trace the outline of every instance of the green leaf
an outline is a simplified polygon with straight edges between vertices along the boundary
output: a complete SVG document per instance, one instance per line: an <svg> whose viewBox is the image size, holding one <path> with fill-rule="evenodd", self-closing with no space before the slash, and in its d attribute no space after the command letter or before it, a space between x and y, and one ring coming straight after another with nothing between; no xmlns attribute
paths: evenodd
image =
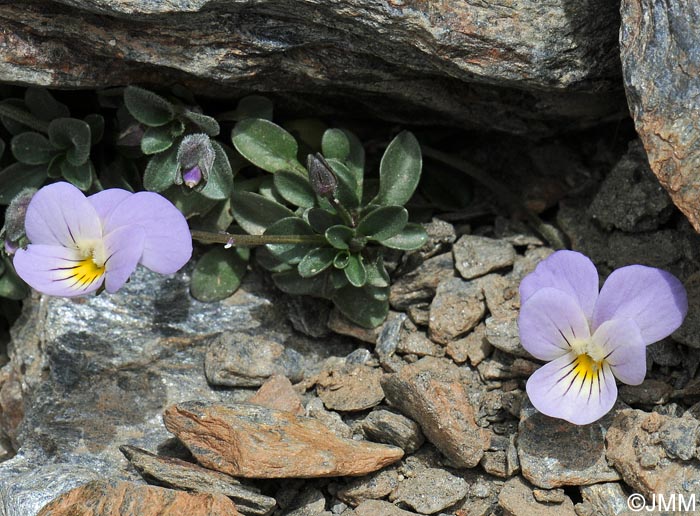
<svg viewBox="0 0 700 516"><path fill-rule="evenodd" d="M412 196L419 182L422 168L422 158L420 146L411 132L403 131L393 139L385 151L380 164L380 180L379 193L373 202L379 204L387 206L392 205L398 205L403 206Z"/></svg>
<svg viewBox="0 0 700 516"><path fill-rule="evenodd" d="M261 176L262 180L259 185L258 192L265 197L278 203L284 205L287 201L279 194L277 190L274 186L274 175L267 175L265 176Z"/></svg>
<svg viewBox="0 0 700 516"><path fill-rule="evenodd" d="M194 124L208 135L212 137L218 136L220 132L220 127L217 121L212 117L193 111L185 110L183 114L184 117Z"/></svg>
<svg viewBox="0 0 700 516"><path fill-rule="evenodd" d="M162 195L172 202L176 207L180 211L188 218L205 215L216 205L217 201L209 199L196 192L191 191L185 192L178 186L173 186L162 193Z"/></svg>
<svg viewBox="0 0 700 516"><path fill-rule="evenodd" d="M14 163L0 171L0 204L4 205L8 205L17 194L25 188L40 188L47 178L47 167L42 165L34 166L21 163Z"/></svg>
<svg viewBox="0 0 700 516"><path fill-rule="evenodd" d="M49 140L54 147L65 150L65 156L67 161L76 166L85 164L89 157L91 145L91 133L90 126L85 122L81 120L70 118L59 118L51 121L48 127L48 134Z"/></svg>
<svg viewBox="0 0 700 516"><path fill-rule="evenodd" d="M335 249L326 247L314 249L307 253L298 265L298 271L301 277L308 278L321 273L333 264L333 261L337 251Z"/></svg>
<svg viewBox="0 0 700 516"><path fill-rule="evenodd" d="M143 184L146 190L157 192L162 192L174 184L177 176L180 172L177 160L177 149L174 147L167 151L154 155L149 161L144 173Z"/></svg>
<svg viewBox="0 0 700 516"><path fill-rule="evenodd" d="M361 254L350 254L347 266L344 268L345 274L350 284L356 287L363 287L367 280L367 273Z"/></svg>
<svg viewBox="0 0 700 516"><path fill-rule="evenodd" d="M58 154L52 158L48 165L47 170L48 177L53 178L58 178L62 177L62 165L66 160L64 154Z"/></svg>
<svg viewBox="0 0 700 516"><path fill-rule="evenodd" d="M296 267L285 263L279 260L273 255L269 251L266 247L260 246L255 249L255 257L258 264L265 269L271 272L284 272L292 270L296 271Z"/></svg>
<svg viewBox="0 0 700 516"><path fill-rule="evenodd" d="M230 199L218 202L204 215L190 220L190 227L193 229L204 229L214 231L227 231L233 220L233 216L231 209Z"/></svg>
<svg viewBox="0 0 700 516"><path fill-rule="evenodd" d="M310 225L314 230L316 232L323 235L329 227L342 224L341 218L337 215L321 208L311 208L305 212L305 218Z"/></svg>
<svg viewBox="0 0 700 516"><path fill-rule="evenodd" d="M239 102L235 110L224 113L218 116L218 119L222 121L239 121L252 118L258 119L273 120L273 105L271 101L265 97L254 95L242 98Z"/></svg>
<svg viewBox="0 0 700 516"><path fill-rule="evenodd" d="M160 153L170 148L181 132L178 133L178 127L173 124L169 124L158 127L148 127L144 132L140 145L141 151L147 155L152 155Z"/></svg>
<svg viewBox="0 0 700 516"><path fill-rule="evenodd" d="M282 170L278 172L274 176L274 185L279 195L292 205L306 208L310 208L315 205L316 197L314 191L306 178L296 173Z"/></svg>
<svg viewBox="0 0 700 516"><path fill-rule="evenodd" d="M336 176L337 184L335 195L336 199L346 208L353 209L358 207L360 203L359 188L354 174L342 163L336 160L332 159L327 161Z"/></svg>
<svg viewBox="0 0 700 516"><path fill-rule="evenodd" d="M360 141L352 132L342 129L329 129L323 134L322 147L322 153L326 159L333 159L339 161L344 164L355 177L355 181L358 186L358 197L361 197L365 158L364 149Z"/></svg>
<svg viewBox="0 0 700 516"><path fill-rule="evenodd" d="M221 200L229 198L233 190L233 173L226 153L222 147L218 142L211 140L210 142L215 153L215 158L206 184L200 193L206 197L217 200Z"/></svg>
<svg viewBox="0 0 700 516"><path fill-rule="evenodd" d="M406 209L400 206L388 206L375 209L361 219L357 228L357 232L366 236L372 239L382 241L388 239L397 234L403 229L408 221L408 213Z"/></svg>
<svg viewBox="0 0 700 516"><path fill-rule="evenodd" d="M84 191L88 190L92 184L95 173L93 163L89 160L79 165L73 165L69 160L65 160L60 164L62 176L69 182L78 188Z"/></svg>
<svg viewBox="0 0 700 516"><path fill-rule="evenodd" d="M382 256L378 256L375 260L371 260L364 264L367 272L367 284L374 287L388 287L390 284L390 278L386 270Z"/></svg>
<svg viewBox="0 0 700 516"><path fill-rule="evenodd" d="M350 154L350 144L349 140L343 131L339 129L327 129L323 135L322 140L322 154L327 159L335 159L344 163Z"/></svg>
<svg viewBox="0 0 700 516"><path fill-rule="evenodd" d="M65 118L70 116L70 111L66 105L56 100L47 89L39 87L29 87L26 91L24 97L25 104L31 113L36 117L45 121L50 121L57 118Z"/></svg>
<svg viewBox="0 0 700 516"><path fill-rule="evenodd" d="M48 163L58 151L49 141L44 135L34 132L25 132L13 137L11 141L11 146L12 154L19 162L30 165L42 165Z"/></svg>
<svg viewBox="0 0 700 516"><path fill-rule="evenodd" d="M287 208L279 204L256 193L241 191L234 191L232 195L232 210L235 218L238 223L247 233L255 235L262 235L267 228L279 220L289 217L293 217L294 213Z"/></svg>
<svg viewBox="0 0 700 516"><path fill-rule="evenodd" d="M328 278L326 274L320 274L307 279L300 276L297 270L290 270L271 275L276 286L285 293L293 295L310 295L318 297L327 297L328 285L327 287Z"/></svg>
<svg viewBox="0 0 700 516"><path fill-rule="evenodd" d="M242 248L225 249L220 246L204 254L198 261L193 270L190 289L193 296L200 301L207 302L219 301L232 295L239 287L246 272L249 255L248 249Z"/></svg>
<svg viewBox="0 0 700 516"><path fill-rule="evenodd" d="M341 225L337 225L329 228L325 231L325 236L330 245L337 249L349 249L350 242L355 235L355 231L347 226Z"/></svg>
<svg viewBox="0 0 700 516"><path fill-rule="evenodd" d="M412 223L408 223L399 233L385 240L380 241L382 245L389 248L407 251L415 250L420 248L428 241L428 236L424 228L420 224Z"/></svg>
<svg viewBox="0 0 700 516"><path fill-rule="evenodd" d="M375 328L384 322L388 313L389 308L387 288L366 287L362 288L357 288L350 285L334 291L332 299L337 308L351 321L361 326L368 328Z"/></svg>
<svg viewBox="0 0 700 516"><path fill-rule="evenodd" d="M343 270L348 266L350 258L350 253L346 250L339 250L333 259L333 264L336 269Z"/></svg>
<svg viewBox="0 0 700 516"><path fill-rule="evenodd" d="M294 243L292 244L267 244L266 246L270 253L282 262L290 264L297 264L312 250L319 244L308 244ZM286 218L280 220L270 226L265 230L264 235L313 235L314 233L311 227L301 218L294 216Z"/></svg>
<svg viewBox="0 0 700 516"><path fill-rule="evenodd" d="M0 278L0 297L16 300L21 300L25 298L29 295L29 288L19 277L14 270L13 266L9 262L9 260L3 260L4 264L4 272Z"/></svg>
<svg viewBox="0 0 700 516"><path fill-rule="evenodd" d="M9 117L0 116L0 120L10 134L14 135L33 130L32 128ZM0 101L0 104L6 105L16 109L17 110L25 112L29 117L29 114L23 100L15 98L11 98Z"/></svg>
<svg viewBox="0 0 700 516"><path fill-rule="evenodd" d="M83 119L89 125L91 133L91 145L95 145L100 142L103 137L105 124L104 117L101 115L92 113L94 114L89 114Z"/></svg>
<svg viewBox="0 0 700 516"><path fill-rule="evenodd" d="M134 86L128 86L124 91L124 99L126 107L131 115L138 121L148 126L155 127L164 125L172 121L175 117L175 110L173 104L162 97L150 91Z"/></svg>
<svg viewBox="0 0 700 516"><path fill-rule="evenodd" d="M277 125L267 120L259 119L246 119L237 123L232 134L232 143L241 155L263 170L274 173L281 170L296 171L306 175L306 170L297 160L297 152L298 148L296 140L286 131Z"/></svg>

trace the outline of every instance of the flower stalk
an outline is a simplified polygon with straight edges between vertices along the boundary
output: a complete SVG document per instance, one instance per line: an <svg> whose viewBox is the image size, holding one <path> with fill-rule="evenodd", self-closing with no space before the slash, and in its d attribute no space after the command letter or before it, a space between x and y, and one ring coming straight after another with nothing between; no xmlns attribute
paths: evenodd
<svg viewBox="0 0 700 516"><path fill-rule="evenodd" d="M221 233L196 230L191 230L192 238L201 242L213 244L218 243L230 246L249 247L253 247L270 244L315 244L322 245L326 243L325 237L321 235L241 235L222 232Z"/></svg>

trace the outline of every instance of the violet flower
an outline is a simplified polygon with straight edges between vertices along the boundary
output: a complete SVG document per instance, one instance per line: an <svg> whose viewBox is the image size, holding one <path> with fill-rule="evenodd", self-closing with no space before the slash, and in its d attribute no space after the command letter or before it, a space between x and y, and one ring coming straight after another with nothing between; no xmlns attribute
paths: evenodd
<svg viewBox="0 0 700 516"><path fill-rule="evenodd" d="M559 250L540 263L533 272L523 279L520 286L521 306L519 321L520 336L523 347L536 358L550 362L534 372L527 382L526 389L532 403L541 413L580 425L591 423L605 415L613 406L617 397L616 378L625 384L636 385L642 383L646 373L646 346L667 337L681 325L688 308L686 292L679 280L670 273L651 267L633 265L614 270L598 292L599 278L594 264L581 253Z"/></svg>
<svg viewBox="0 0 700 516"><path fill-rule="evenodd" d="M96 291L104 284L106 290L112 294L124 285L139 263L156 272L164 274L174 273L188 261L192 252L192 241L187 223L183 215L164 197L152 192L133 193L120 189L108 189L87 197L72 184L59 182L41 188L33 197L27 209L25 223L27 236L30 242L26 249L17 250L13 262L18 275L33 288L48 295L72 297Z"/></svg>

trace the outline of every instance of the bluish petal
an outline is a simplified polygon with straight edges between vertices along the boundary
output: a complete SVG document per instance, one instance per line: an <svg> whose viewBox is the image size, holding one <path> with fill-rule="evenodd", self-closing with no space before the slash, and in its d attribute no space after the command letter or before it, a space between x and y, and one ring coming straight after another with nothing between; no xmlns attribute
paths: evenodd
<svg viewBox="0 0 700 516"><path fill-rule="evenodd" d="M117 205L108 217L105 224L105 232L108 233L119 227L126 225L139 225L144 229L145 235L144 248L140 263L153 271L164 274L174 273L187 263L192 254L192 241L188 225L182 213L169 201L160 195L152 192L141 192L134 194Z"/></svg>
<svg viewBox="0 0 700 516"><path fill-rule="evenodd" d="M658 341L668 336L680 326L687 314L688 306L686 291L680 281L670 273L654 268L638 265L633 265L614 270L604 284L602 288L593 313L592 326L594 331L606 321L616 319L632 319L637 323L644 341L647 345Z"/></svg>
<svg viewBox="0 0 700 516"><path fill-rule="evenodd" d="M593 344L601 347L604 351L606 356L605 360L610 367L614 376L624 383L631 385L637 385L642 383L646 374L646 347L637 323L630 319L615 319L603 323L595 332L592 338Z"/></svg>
<svg viewBox="0 0 700 516"><path fill-rule="evenodd" d="M19 249L14 256L13 263L19 276L34 289L42 293L54 296L72 297L86 294L96 291L103 282L104 273L92 263L90 258L86 259L76 250L60 246L30 244L26 249Z"/></svg>
<svg viewBox="0 0 700 516"><path fill-rule="evenodd" d="M544 287L528 298L521 308L518 323L521 342L524 348L535 357L545 361L553 360L569 352L574 342L588 339L590 335L588 322L581 308L575 298L556 288Z"/></svg>
<svg viewBox="0 0 700 516"><path fill-rule="evenodd" d="M545 365L533 373L526 383L526 390L530 400L535 408L545 415L566 420L574 424L583 425L596 421L609 412L615 403L617 396L617 389L614 377L609 366L604 365L595 372L585 366L577 356L570 353Z"/></svg>
<svg viewBox="0 0 700 516"><path fill-rule="evenodd" d="M572 251L565 250L555 252L537 265L536 269L522 280L520 286L521 304L525 302L540 289L549 287L559 289L576 299L587 318L590 320L598 294L599 278L594 264L583 254Z"/></svg>
<svg viewBox="0 0 700 516"><path fill-rule="evenodd" d="M124 285L136 268L143 253L145 233L141 226L121 226L105 236L104 242L107 259L105 263L105 288L107 292L114 293Z"/></svg>
<svg viewBox="0 0 700 516"><path fill-rule="evenodd" d="M102 232L100 220L95 209L80 190L67 182L58 182L41 188L33 197L27 209L25 224L27 236L32 244L57 245L66 247L77 248L80 242L100 240Z"/></svg>
<svg viewBox="0 0 700 516"><path fill-rule="evenodd" d="M109 215L117 205L133 194L134 193L121 189L114 188L101 191L87 197L88 201L92 204L101 220L105 221Z"/></svg>

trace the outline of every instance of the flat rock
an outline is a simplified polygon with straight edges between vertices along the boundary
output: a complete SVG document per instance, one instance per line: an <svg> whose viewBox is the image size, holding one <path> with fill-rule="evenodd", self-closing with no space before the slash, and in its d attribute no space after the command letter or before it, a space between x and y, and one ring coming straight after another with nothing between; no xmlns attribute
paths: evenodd
<svg viewBox="0 0 700 516"><path fill-rule="evenodd" d="M440 282L437 288L435 296L430 306L429 335L431 339L441 344L445 344L465 334L475 327L482 319L486 310L482 288L475 282L468 282L458 278L449 278Z"/></svg>
<svg viewBox="0 0 700 516"><path fill-rule="evenodd" d="M636 385L621 385L619 389L619 396L622 401L629 405L657 405L667 403L670 399L673 390L672 386L660 380L649 379L645 379L642 384Z"/></svg>
<svg viewBox="0 0 700 516"><path fill-rule="evenodd" d="M224 405L195 402L187 402L169 407L164 414L165 426L183 442L203 466L235 476L251 478L302 478L363 475L377 470L400 459L404 452L399 448L363 441L355 441L336 437L326 426L314 419L246 403Z"/></svg>
<svg viewBox="0 0 700 516"><path fill-rule="evenodd" d="M392 284L390 290L390 305L397 310L407 309L410 305L431 300L441 280L455 276L453 254L449 252L432 257L426 260L415 269L397 278Z"/></svg>
<svg viewBox="0 0 700 516"><path fill-rule="evenodd" d="M464 235L453 245L453 253L455 265L462 278L468 280L482 276L490 272L509 267L513 265L516 254L512 245L506 241L475 235Z"/></svg>
<svg viewBox="0 0 700 516"><path fill-rule="evenodd" d="M528 401L522 408L519 426L518 443L518 453L523 476L535 486L548 489L569 485L579 486L602 482L616 481L620 479L618 472L607 464L605 452L605 434L619 408L615 408L607 415L600 420L589 425L577 426L562 420L549 417L537 412Z"/></svg>
<svg viewBox="0 0 700 516"><path fill-rule="evenodd" d="M612 514L611 515L625 514L629 509L627 501L629 495L624 491L620 483L602 483L586 486L582 486L580 489L583 500L582 505L577 505L577 509L580 515L588 515L592 516Z"/></svg>
<svg viewBox="0 0 700 516"><path fill-rule="evenodd" d="M374 500L384 498L397 488L399 484L399 476L396 469L390 468L363 477L357 478L342 486L337 491L337 497L344 502L354 507L369 499Z"/></svg>
<svg viewBox="0 0 700 516"><path fill-rule="evenodd" d="M639 410L627 409L618 413L606 434L607 450L607 458L630 487L649 498L655 493L671 493L688 496L700 492L700 464L697 458L693 458L689 450L695 450L698 440L698 421L690 417L685 421L655 413L647 413Z"/></svg>
<svg viewBox="0 0 700 516"><path fill-rule="evenodd" d="M415 516L416 513L403 510L388 502L379 500L366 500L356 507L354 511L355 516L375 516L379 515L386 516Z"/></svg>
<svg viewBox="0 0 700 516"><path fill-rule="evenodd" d="M412 420L402 415L387 410L379 409L375 409L363 420L360 425L364 433L370 440L393 445L402 448L406 454L414 453L423 443L425 439L419 425Z"/></svg>
<svg viewBox="0 0 700 516"><path fill-rule="evenodd" d="M380 403L384 398L384 394L380 384L380 380L383 374L382 370L364 365L346 365L340 368L321 371L317 378L316 389L318 395L328 409L349 412L366 410Z"/></svg>
<svg viewBox="0 0 700 516"><path fill-rule="evenodd" d="M446 354L452 358L454 362L460 364L468 360L472 366L476 366L491 354L493 347L486 338L486 332L485 325L481 324L476 327L466 336L460 339L452 341L446 346Z"/></svg>
<svg viewBox="0 0 700 516"><path fill-rule="evenodd" d="M352 428L344 422L341 416L337 412L327 410L320 398L315 397L307 402L305 410L305 415L319 421L338 437L348 439L352 438L354 433Z"/></svg>
<svg viewBox="0 0 700 516"><path fill-rule="evenodd" d="M406 332L399 341L395 352L402 354L410 354L418 356L418 357L429 356L439 357L445 355L445 349L432 341L422 332L412 331L414 332Z"/></svg>
<svg viewBox="0 0 700 516"><path fill-rule="evenodd" d="M422 470L419 476L403 480L396 491L390 497L391 501L402 503L422 514L434 514L455 504L467 496L469 486L465 480L450 473L443 469L427 468Z"/></svg>
<svg viewBox="0 0 700 516"><path fill-rule="evenodd" d="M476 424L473 407L470 402L465 388L459 379L441 375L421 369L420 361L415 365L406 366L398 373L386 375L382 378L382 384L387 400L404 414L418 423L427 439L453 463L458 467L472 468L478 464L488 443L488 438Z"/></svg>
<svg viewBox="0 0 700 516"><path fill-rule="evenodd" d="M272 512L276 506L276 500L245 487L241 485L239 481L228 475L201 467L195 464L171 457L158 456L136 447L130 446L123 446L119 448L134 468L136 468L145 480L154 480L161 486L169 488L201 493L217 493L222 494L232 499L241 514L253 516L266 516Z"/></svg>
<svg viewBox="0 0 700 516"><path fill-rule="evenodd" d="M130 482L93 481L65 493L41 509L37 516L72 516L78 514L82 516L159 516L165 514L172 516L240 516L233 502L222 494L189 493L153 486L140 485Z"/></svg>
<svg viewBox="0 0 700 516"><path fill-rule="evenodd" d="M299 415L304 414L305 410L299 395L294 389L289 379L284 376L278 375L273 375L264 383L252 397L248 399L248 402L279 410L290 412Z"/></svg>
<svg viewBox="0 0 700 516"><path fill-rule="evenodd" d="M686 215L696 231L700 231L700 191L697 186L700 167L700 126L694 109L700 89L696 80L696 71L700 63L698 52L700 45L700 25L696 4L676 1L648 0L623 0L621 7L622 23L620 31L621 54L624 82L630 108L636 127L646 150L651 168L680 210Z"/></svg>
<svg viewBox="0 0 700 516"><path fill-rule="evenodd" d="M538 502L535 498L532 490L522 478L518 477L514 477L505 483L498 497L498 503L503 509L505 516L576 516L574 509L573 502L567 496L562 503L554 503Z"/></svg>

